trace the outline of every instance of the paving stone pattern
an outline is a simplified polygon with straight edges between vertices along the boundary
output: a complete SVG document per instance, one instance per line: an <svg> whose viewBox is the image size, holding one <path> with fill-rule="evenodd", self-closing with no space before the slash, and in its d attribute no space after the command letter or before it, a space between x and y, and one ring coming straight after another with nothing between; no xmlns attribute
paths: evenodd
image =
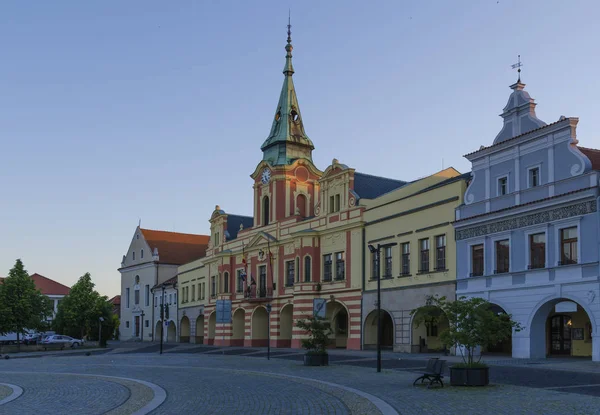
<svg viewBox="0 0 600 415"><path fill-rule="evenodd" d="M345 390L311 381L319 380L349 387L374 395L391 405L402 415L425 414L468 414L529 415L600 414L600 398L583 394L566 393L553 390L498 384L485 388L469 388L449 387L430 389L411 386L418 374L411 371L420 361L409 362L397 361L398 367L376 373L373 360L357 359L359 363L371 363L370 367L338 363L327 367L305 367L300 362L282 357L270 360L217 353L153 354L135 353L131 354L107 354L87 357L77 356L67 359L17 359L0 362L0 377L3 381L21 386L26 392L18 399L0 407L0 413L8 415L27 413L24 409L46 413L99 413L106 412L126 403L129 397L144 402L151 398L141 390L96 378L76 377L60 374L72 372L132 378L154 383L167 390L167 399L153 414L193 413L202 414L379 414L368 400ZM563 376L567 382L575 382L582 387L583 378ZM15 373L35 371L40 374ZM304 378L286 378L286 375ZM346 360L356 359L346 355Z"/></svg>

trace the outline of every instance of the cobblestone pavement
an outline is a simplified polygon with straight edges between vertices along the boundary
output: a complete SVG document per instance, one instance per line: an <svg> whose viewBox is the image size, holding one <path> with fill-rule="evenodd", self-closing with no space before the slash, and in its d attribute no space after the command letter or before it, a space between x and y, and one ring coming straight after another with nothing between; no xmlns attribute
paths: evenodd
<svg viewBox="0 0 600 415"><path fill-rule="evenodd" d="M25 391L19 398L0 407L1 414L44 413L63 414L120 414L131 413L150 402L157 392L103 376L116 377L148 382L166 390L166 399L151 414L379 414L486 414L600 414L600 397L560 392L555 390L496 384L486 388L465 388L447 387L432 390L412 386L412 382L418 375L408 370L388 369L379 374L371 367L337 364L326 367L304 367L297 359L270 359L214 353L166 353L162 355L142 353L108 354L101 355L9 360L0 362L0 379L4 382L22 387ZM339 362L352 360L352 355L333 359Z"/></svg>

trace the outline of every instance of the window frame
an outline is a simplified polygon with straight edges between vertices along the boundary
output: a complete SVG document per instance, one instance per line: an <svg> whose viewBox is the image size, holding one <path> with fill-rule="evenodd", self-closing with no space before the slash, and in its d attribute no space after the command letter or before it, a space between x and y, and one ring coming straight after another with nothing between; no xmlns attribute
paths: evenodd
<svg viewBox="0 0 600 415"><path fill-rule="evenodd" d="M509 176L508 174L504 174L504 175L497 176L496 181L496 193L498 197L508 195L510 192L509 180ZM501 193L501 185L500 181L502 180L504 179L506 180L505 193Z"/></svg>
<svg viewBox="0 0 600 415"><path fill-rule="evenodd" d="M312 257L309 255L305 255L304 258L304 282L310 282L312 278ZM308 258L308 266L306 261Z"/></svg>
<svg viewBox="0 0 600 415"><path fill-rule="evenodd" d="M130 307L130 288L128 287L126 287L126 308L129 309Z"/></svg>
<svg viewBox="0 0 600 415"><path fill-rule="evenodd" d="M549 251L548 230L548 226L539 227L527 229L524 231L525 241L525 250L526 266L528 270L543 269L549 267ZM544 263L544 267L540 267L540 268L532 266L531 245L531 235L544 234L545 236L545 244Z"/></svg>
<svg viewBox="0 0 600 415"><path fill-rule="evenodd" d="M581 234L580 219L573 221L566 221L555 224L555 239L556 243L555 252L555 266L573 265L582 263L581 258ZM563 250L562 230L569 228L576 228L577 234L577 240L576 244L577 254L577 262L572 264L563 264L562 258L563 258L562 254Z"/></svg>
<svg viewBox="0 0 600 415"><path fill-rule="evenodd" d="M541 186L542 184L541 176L542 172L541 164L537 164L531 166L527 168L527 189ZM537 169L537 183L536 185L532 185L532 181L531 172L535 170Z"/></svg>
<svg viewBox="0 0 600 415"><path fill-rule="evenodd" d="M242 268L240 268L236 270L236 293L241 293L243 292L243 288L244 282L242 278L242 273L244 269Z"/></svg>
<svg viewBox="0 0 600 415"><path fill-rule="evenodd" d="M447 264L446 262L447 258L447 254L446 250L447 246L447 238L446 234L441 234L434 236L435 248L435 264L434 271L443 271L447 269ZM438 238L443 238L443 246L438 246ZM443 254L443 258L440 258L440 250ZM444 263L440 267L440 260Z"/></svg>
<svg viewBox="0 0 600 415"><path fill-rule="evenodd" d="M418 265L419 265L418 273L422 274L430 272L431 258L430 254L431 250L430 237L420 238L418 242L419 248L419 261ZM424 253L426 253L427 258L426 263L428 268L424 268L425 261L424 260ZM423 249L422 241L423 242L427 241L427 249Z"/></svg>
<svg viewBox="0 0 600 415"><path fill-rule="evenodd" d="M346 254L345 256L345 251L340 251L335 253L335 273L334 277L335 281L343 281L346 279L345 266L345 261ZM341 265L341 271L342 277L340 278L338 277L340 273L340 263Z"/></svg>
<svg viewBox="0 0 600 415"><path fill-rule="evenodd" d="M146 284L145 287L145 294L144 292L145 298L145 303L144 301L145 307L149 307L150 299L150 285Z"/></svg>
<svg viewBox="0 0 600 415"><path fill-rule="evenodd" d="M469 277L477 277L481 276L486 275L486 260L485 256L486 248L485 239L481 239L479 240L473 241L468 244L468 251ZM473 247L482 245L482 270L481 274L475 275L474 270L474 266L473 258L474 260L473 251Z"/></svg>
<svg viewBox="0 0 600 415"><path fill-rule="evenodd" d="M400 243L401 257L401 271L400 275L405 276L410 275L410 253L411 255L410 241L406 241L408 242L404 242ZM404 252L404 249L405 245L408 249L407 252Z"/></svg>
<svg viewBox="0 0 600 415"><path fill-rule="evenodd" d="M323 257L323 282L331 282L333 278L333 255L334 254L330 253L328 254L324 254Z"/></svg>
<svg viewBox="0 0 600 415"><path fill-rule="evenodd" d="M512 246L511 239L510 235L502 234L504 235L499 235L491 239L493 244L494 256L493 260L494 262L494 274L503 274L510 273L512 268ZM498 262L498 243L508 241L508 268L505 270L500 270Z"/></svg>
<svg viewBox="0 0 600 415"><path fill-rule="evenodd" d="M223 273L223 283L222 292L225 293L230 293L229 286L230 273L227 271L224 272Z"/></svg>
<svg viewBox="0 0 600 415"><path fill-rule="evenodd" d="M292 287L294 286L295 278L295 273L296 275L295 268L296 264L295 263L295 259L293 259L285 262L285 287Z"/></svg>
<svg viewBox="0 0 600 415"><path fill-rule="evenodd" d="M217 277L218 276L215 275L211 276L211 298L216 298L217 294L217 288L218 290L217 283Z"/></svg>
<svg viewBox="0 0 600 415"><path fill-rule="evenodd" d="M387 246L383 248L384 254L384 267L383 265L384 272L382 278L392 278L393 276L393 251L392 246ZM389 257L388 255L389 252Z"/></svg>

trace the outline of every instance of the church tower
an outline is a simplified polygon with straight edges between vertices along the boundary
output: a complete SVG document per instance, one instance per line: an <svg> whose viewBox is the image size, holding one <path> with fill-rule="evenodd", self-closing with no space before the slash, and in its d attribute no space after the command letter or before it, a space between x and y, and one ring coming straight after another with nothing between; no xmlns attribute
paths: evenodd
<svg viewBox="0 0 600 415"><path fill-rule="evenodd" d="M251 176L255 181L254 226L266 226L274 222L294 216L299 219L314 216L315 195L318 195L318 180L322 174L313 164L312 157L313 144L305 132L293 79L294 70L292 60L291 26L288 22L285 66L283 70L284 80L282 88L269 135L262 145L263 158Z"/></svg>

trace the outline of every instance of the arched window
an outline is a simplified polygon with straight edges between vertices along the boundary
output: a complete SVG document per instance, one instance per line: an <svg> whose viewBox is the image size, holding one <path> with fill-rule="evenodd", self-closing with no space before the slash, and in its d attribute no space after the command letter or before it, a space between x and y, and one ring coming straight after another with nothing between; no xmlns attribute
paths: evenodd
<svg viewBox="0 0 600 415"><path fill-rule="evenodd" d="M311 280L311 258L310 256L306 256L304 259L304 282L310 282Z"/></svg>
<svg viewBox="0 0 600 415"><path fill-rule="evenodd" d="M296 199L296 208L297 214L301 217L307 217L308 215L306 196L302 194L299 194Z"/></svg>
<svg viewBox="0 0 600 415"><path fill-rule="evenodd" d="M142 248L141 253L141 255L140 256L142 260L144 257L144 251Z"/></svg>
<svg viewBox="0 0 600 415"><path fill-rule="evenodd" d="M263 211L262 209L263 217L263 226L265 226L269 224L269 210L270 206L269 201L269 197L264 197L263 200L263 207L262 205Z"/></svg>

